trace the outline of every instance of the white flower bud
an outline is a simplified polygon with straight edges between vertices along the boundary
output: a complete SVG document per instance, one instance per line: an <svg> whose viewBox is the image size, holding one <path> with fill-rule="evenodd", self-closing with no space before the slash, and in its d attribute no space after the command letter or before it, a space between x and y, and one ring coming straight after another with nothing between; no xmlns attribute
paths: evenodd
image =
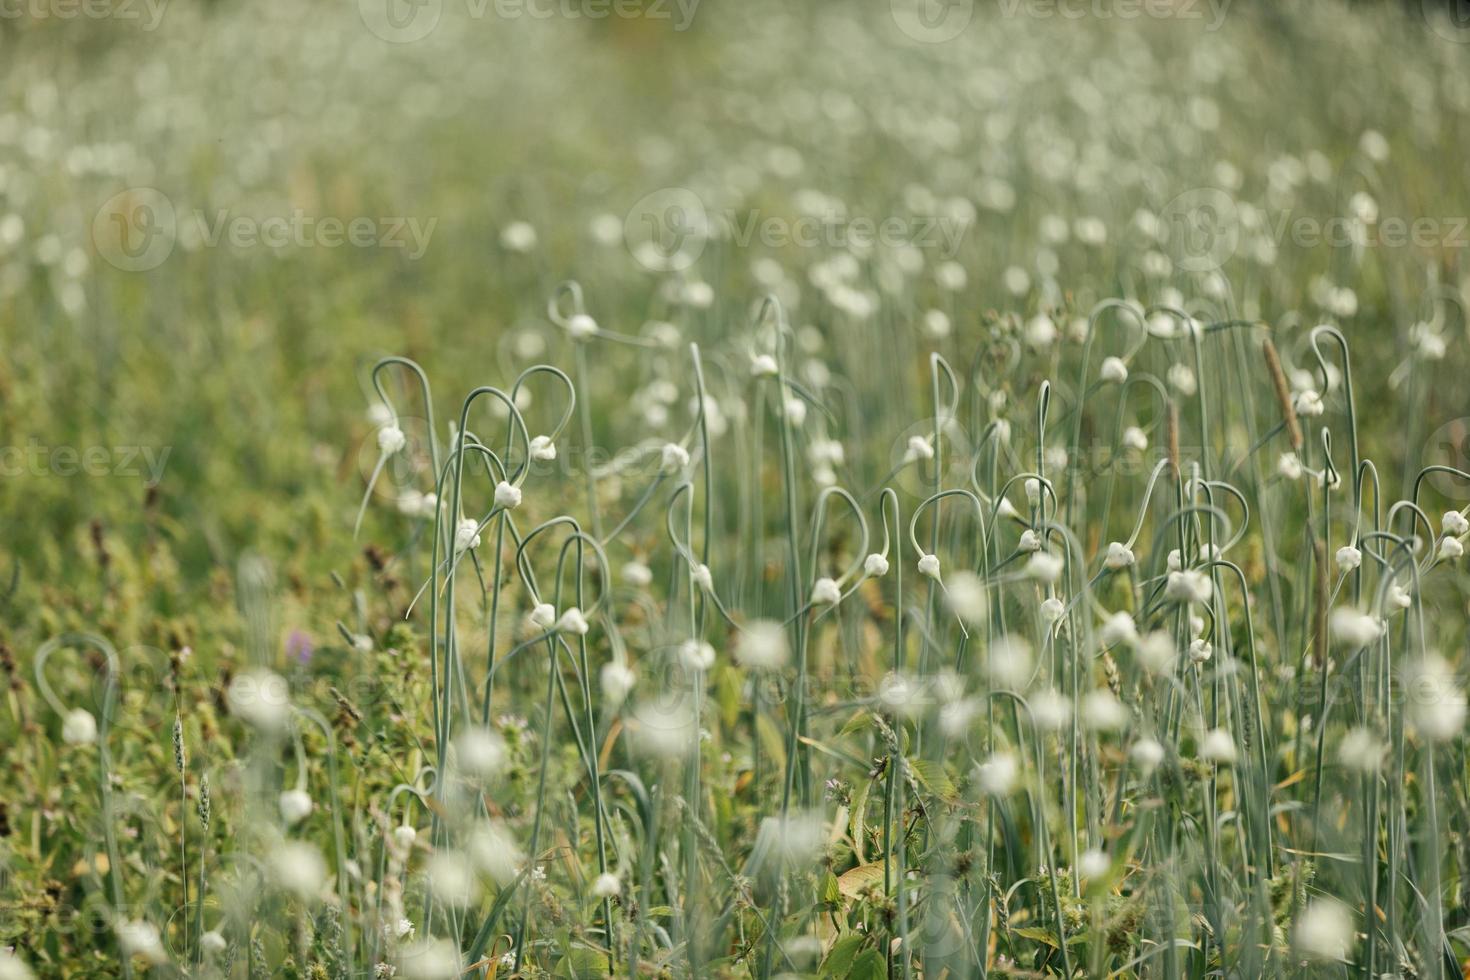
<svg viewBox="0 0 1470 980"><path fill-rule="evenodd" d="M1115 356L1108 356L1102 363L1100 371L1100 377L1105 382L1121 384L1128 378L1128 370L1122 359Z"/></svg>
<svg viewBox="0 0 1470 980"><path fill-rule="evenodd" d="M514 221L502 228L499 237L502 247L514 252L523 253L528 252L536 246L538 238L535 228L530 223L523 221Z"/></svg>
<svg viewBox="0 0 1470 980"><path fill-rule="evenodd" d="M1111 861L1107 854L1097 849L1088 849L1078 856L1076 871L1083 880L1102 878L1111 870Z"/></svg>
<svg viewBox="0 0 1470 980"><path fill-rule="evenodd" d="M692 577L695 585L702 590L708 592L713 592L712 574L707 565L701 563L695 565L692 571Z"/></svg>
<svg viewBox="0 0 1470 980"><path fill-rule="evenodd" d="M1140 639L1137 646L1137 654L1140 664L1147 670L1154 674L1163 674L1172 669L1177 656L1177 651L1173 638L1165 631L1152 631Z"/></svg>
<svg viewBox="0 0 1470 980"><path fill-rule="evenodd" d="M89 712L83 709L78 708L68 711L63 720L62 737L67 744L76 745L83 745L95 743L98 737L98 727L94 716Z"/></svg>
<svg viewBox="0 0 1470 980"><path fill-rule="evenodd" d="M1446 661L1434 654L1426 654L1422 659L1405 667L1403 673L1403 689L1407 692L1408 716L1417 734L1430 741L1443 741L1458 737L1465 724L1467 709L1466 697L1455 680L1453 669Z"/></svg>
<svg viewBox="0 0 1470 980"><path fill-rule="evenodd" d="M151 923L139 920L130 920L118 923L116 927L119 944L126 956L137 956L154 965L161 965L167 962L168 957L163 947L159 930Z"/></svg>
<svg viewBox="0 0 1470 980"><path fill-rule="evenodd" d="M421 519L429 519L434 517L438 503L436 493L422 493L412 489L404 492L398 499L397 504L400 513L409 517Z"/></svg>
<svg viewBox="0 0 1470 980"><path fill-rule="evenodd" d="M807 415L807 406L805 401L799 397L789 397L784 404L784 413L786 418L793 426L798 427L803 425Z"/></svg>
<svg viewBox="0 0 1470 980"><path fill-rule="evenodd" d="M557 449L551 438L546 435L538 435L531 439L529 446L530 457L534 460L543 461L549 461L557 459Z"/></svg>
<svg viewBox="0 0 1470 980"><path fill-rule="evenodd" d="M1294 399L1293 406L1297 414L1304 417L1315 417L1323 415L1325 411L1325 406L1318 392L1312 389L1307 389L1297 393Z"/></svg>
<svg viewBox="0 0 1470 980"><path fill-rule="evenodd" d="M1024 329L1024 338L1027 344L1033 348L1039 350L1047 347L1054 343L1058 334L1057 327L1051 317L1042 313L1035 316L1028 321Z"/></svg>
<svg viewBox="0 0 1470 980"><path fill-rule="evenodd" d="M1408 608L1412 603L1412 596L1406 589L1396 583L1391 583L1387 591L1387 602L1392 606L1403 609Z"/></svg>
<svg viewBox="0 0 1470 980"><path fill-rule="evenodd" d="M216 930L211 930L202 934L200 938L200 945L206 954L217 955L224 952L227 947L227 942L221 933Z"/></svg>
<svg viewBox="0 0 1470 980"><path fill-rule="evenodd" d="M714 664L716 655L714 649L709 643L694 639L685 640L680 646L679 651L680 661L686 669L696 671L708 671Z"/></svg>
<svg viewBox="0 0 1470 980"><path fill-rule="evenodd" d="M1082 699L1079 716L1087 728L1100 731L1108 731L1120 729L1128 720L1128 711L1107 688L1101 688L1092 690Z"/></svg>
<svg viewBox="0 0 1470 980"><path fill-rule="evenodd" d="M1133 551L1121 542L1109 542L1107 553L1104 562L1105 567L1111 570L1119 570L1134 565L1136 560Z"/></svg>
<svg viewBox="0 0 1470 980"><path fill-rule="evenodd" d="M494 492L494 502L496 506L509 510L518 507L522 501L522 493L521 489L505 481L500 481L497 485Z"/></svg>
<svg viewBox="0 0 1470 980"><path fill-rule="evenodd" d="M1043 621L1050 623L1055 622L1063 616L1065 607L1062 601L1056 597L1049 597L1040 604L1039 611Z"/></svg>
<svg viewBox="0 0 1470 980"><path fill-rule="evenodd" d="M681 446L675 443L666 443L662 448L662 466L665 470L672 471L681 469L688 465L690 457L688 452Z"/></svg>
<svg viewBox="0 0 1470 980"><path fill-rule="evenodd" d="M579 313L574 315L568 320L566 328L572 339L578 341L584 341L593 337L598 332L598 325L592 317L584 313Z"/></svg>
<svg viewBox="0 0 1470 980"><path fill-rule="evenodd" d="M423 870L425 879L434 898L452 908L466 908L474 902L479 893L480 887L472 865L465 855L446 850L434 853L428 860Z"/></svg>
<svg viewBox="0 0 1470 980"><path fill-rule="evenodd" d="M1470 531L1470 523L1463 514L1458 511L1447 511L1442 518L1442 531L1446 536L1458 537Z"/></svg>
<svg viewBox="0 0 1470 980"><path fill-rule="evenodd" d="M1038 551L1030 557L1023 570L1026 577L1048 584L1056 582L1063 571L1064 561L1062 557L1051 553Z"/></svg>
<svg viewBox="0 0 1470 980"><path fill-rule="evenodd" d="M549 630L554 624L556 620L556 610L550 603L537 603L528 615L528 622L537 629L543 631Z"/></svg>
<svg viewBox="0 0 1470 980"><path fill-rule="evenodd" d="M1375 774L1381 767L1385 751L1385 747L1372 730L1364 727L1356 727L1347 732L1338 746L1338 759L1348 769L1365 774Z"/></svg>
<svg viewBox="0 0 1470 980"><path fill-rule="evenodd" d="M1035 530L1027 528L1021 534L1018 544L1018 550L1022 552L1036 552L1040 550L1042 544L1041 539Z"/></svg>
<svg viewBox="0 0 1470 980"><path fill-rule="evenodd" d="M1130 426L1125 429L1122 439L1122 443L1125 448L1141 452L1148 448L1148 438L1138 426Z"/></svg>
<svg viewBox="0 0 1470 980"><path fill-rule="evenodd" d="M1210 660L1212 655L1212 645L1202 638L1196 638L1191 641L1187 652L1191 662L1197 665L1202 664Z"/></svg>
<svg viewBox="0 0 1470 980"><path fill-rule="evenodd" d="M1122 643L1134 643L1138 638L1137 626L1132 616L1127 611L1119 611L1110 615L1100 628L1099 637L1103 645L1109 647Z"/></svg>
<svg viewBox="0 0 1470 980"><path fill-rule="evenodd" d="M752 357L751 374L756 377L770 377L778 374L778 366L775 358L768 354L759 354Z"/></svg>
<svg viewBox="0 0 1470 980"><path fill-rule="evenodd" d="M482 779L493 775L503 769L507 760L507 751L504 741L499 734L484 728L470 727L456 736L453 743L455 764L460 772L470 776Z"/></svg>
<svg viewBox="0 0 1470 980"><path fill-rule="evenodd" d="M883 577L889 572L889 561L884 555L877 553L871 553L864 559L864 573L870 577Z"/></svg>
<svg viewBox="0 0 1470 980"><path fill-rule="evenodd" d="M759 620L749 624L740 634L735 648L735 657L743 666L753 669L775 669L785 665L789 654L785 633L780 624L767 620Z"/></svg>
<svg viewBox="0 0 1470 980"><path fill-rule="evenodd" d="M400 854L407 854L413 847L416 842L417 833L413 825L403 824L394 828L392 836L393 844Z"/></svg>
<svg viewBox="0 0 1470 980"><path fill-rule="evenodd" d="M622 571L623 579L630 585L641 588L652 583L652 572L646 564L635 560L624 564Z"/></svg>
<svg viewBox="0 0 1470 980"><path fill-rule="evenodd" d="M558 631L579 635L586 635L589 630L589 624L583 613L576 607L569 607L561 616L557 623Z"/></svg>
<svg viewBox="0 0 1470 980"><path fill-rule="evenodd" d="M926 460L932 460L935 454L934 449L928 437L914 435L908 439L905 457L907 461Z"/></svg>
<svg viewBox="0 0 1470 980"><path fill-rule="evenodd" d="M1310 902L1297 920L1292 932L1293 945L1298 954L1307 959L1341 963L1349 959L1355 942L1353 916L1346 906L1334 899L1322 898Z"/></svg>
<svg viewBox="0 0 1470 980"><path fill-rule="evenodd" d="M1452 561L1461 557L1464 553L1463 544L1455 537L1445 537L1440 540L1439 557L1442 560Z"/></svg>
<svg viewBox="0 0 1470 980"><path fill-rule="evenodd" d="M1129 754L1135 765L1146 774L1152 772L1163 760L1166 754L1163 745L1151 738L1144 737L1135 742L1130 748Z"/></svg>
<svg viewBox="0 0 1470 980"><path fill-rule="evenodd" d="M1015 787L1019 774L1019 766L1014 755L1008 752L996 752L989 756L986 761L976 766L974 779L982 793L993 796L1005 796L1010 794Z"/></svg>
<svg viewBox="0 0 1470 980"><path fill-rule="evenodd" d="M1205 603L1209 601L1213 593L1211 580L1206 574L1195 570L1169 572L1165 590L1166 597L1180 602Z"/></svg>
<svg viewBox="0 0 1470 980"><path fill-rule="evenodd" d="M990 609L984 584L980 578L973 573L965 570L960 570L953 576L946 589L945 602L954 613L963 621L972 625L982 625L986 620Z"/></svg>
<svg viewBox="0 0 1470 980"><path fill-rule="evenodd" d="M1345 573L1353 571L1361 565L1363 556L1359 549L1350 545L1345 545L1336 550L1335 557L1336 563L1341 571Z"/></svg>
<svg viewBox="0 0 1470 980"><path fill-rule="evenodd" d="M591 892L594 897L601 898L609 898L619 895L622 889L620 881L616 875L609 873L602 873L594 880L591 887Z"/></svg>
<svg viewBox="0 0 1470 980"><path fill-rule="evenodd" d="M288 827L296 825L309 816L313 808L313 801L307 793L298 789L293 789L282 792L279 798L279 809L283 823Z"/></svg>
<svg viewBox="0 0 1470 980"><path fill-rule="evenodd" d="M1051 731L1060 731L1071 718L1071 704L1069 700L1054 689L1048 688L1037 693L1030 698L1031 714L1035 725L1040 729Z"/></svg>
<svg viewBox="0 0 1470 980"><path fill-rule="evenodd" d="M951 738L959 738L967 731L979 711L979 707L975 700L966 698L943 704L939 712L938 719L939 727L945 736Z"/></svg>
<svg viewBox="0 0 1470 980"><path fill-rule="evenodd" d="M937 580L941 578L940 562L936 555L928 554L924 554L918 559L917 566L919 573L927 577Z"/></svg>
<svg viewBox="0 0 1470 980"><path fill-rule="evenodd" d="M479 547L481 542L478 522L472 518L462 518L457 524L455 539L455 550L456 554Z"/></svg>
<svg viewBox="0 0 1470 980"><path fill-rule="evenodd" d="M1380 621L1366 613L1349 607L1339 607L1333 611L1330 620L1330 632L1334 641L1341 646L1356 649L1364 647L1378 639L1382 635L1383 627Z"/></svg>
<svg viewBox="0 0 1470 980"><path fill-rule="evenodd" d="M616 661L610 661L602 667L600 678L602 691L605 699L612 706L621 705L636 683L636 676L629 667Z"/></svg>
<svg viewBox="0 0 1470 980"><path fill-rule="evenodd" d="M231 713L259 729L275 731L284 727L290 715L289 689L285 680L271 671L256 668L235 676L226 692L226 699Z"/></svg>
<svg viewBox="0 0 1470 980"><path fill-rule="evenodd" d="M1277 462L1277 473L1288 480L1297 481L1302 477L1304 470L1303 464L1295 452L1285 452L1280 455Z"/></svg>
<svg viewBox="0 0 1470 980"><path fill-rule="evenodd" d="M841 590L835 581L828 577L823 577L816 580L813 586L811 596L811 602L816 605L833 605L841 600Z"/></svg>
<svg viewBox="0 0 1470 980"><path fill-rule="evenodd" d="M385 456L393 455L403 449L406 444L406 437L400 428L395 424L389 424L379 429L377 433L377 442L381 453Z"/></svg>
<svg viewBox="0 0 1470 980"><path fill-rule="evenodd" d="M1237 757L1237 750L1231 734L1226 730L1217 728L1205 733L1198 746L1198 756L1202 761L1224 764L1233 764Z"/></svg>
<svg viewBox="0 0 1470 980"><path fill-rule="evenodd" d="M939 339L947 337L951 332L952 327L950 319L942 310L930 309L923 314L923 324L925 332L932 338Z"/></svg>

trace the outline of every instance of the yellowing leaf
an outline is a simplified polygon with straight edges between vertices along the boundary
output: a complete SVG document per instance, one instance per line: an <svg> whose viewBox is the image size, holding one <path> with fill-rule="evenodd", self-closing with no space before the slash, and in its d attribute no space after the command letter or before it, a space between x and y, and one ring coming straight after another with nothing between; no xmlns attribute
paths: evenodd
<svg viewBox="0 0 1470 980"><path fill-rule="evenodd" d="M870 863L853 868L843 873L837 880L839 891L849 899L855 899L875 885L881 885L883 878L883 865L879 863Z"/></svg>

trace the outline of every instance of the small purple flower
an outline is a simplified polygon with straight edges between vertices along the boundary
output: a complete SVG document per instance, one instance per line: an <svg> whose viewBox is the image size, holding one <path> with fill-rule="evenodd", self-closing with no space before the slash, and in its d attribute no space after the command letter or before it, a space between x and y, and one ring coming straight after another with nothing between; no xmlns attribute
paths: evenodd
<svg viewBox="0 0 1470 980"><path fill-rule="evenodd" d="M309 636L301 630L293 629L288 636L286 642L286 649L287 655L301 666L308 666L314 653L314 646Z"/></svg>

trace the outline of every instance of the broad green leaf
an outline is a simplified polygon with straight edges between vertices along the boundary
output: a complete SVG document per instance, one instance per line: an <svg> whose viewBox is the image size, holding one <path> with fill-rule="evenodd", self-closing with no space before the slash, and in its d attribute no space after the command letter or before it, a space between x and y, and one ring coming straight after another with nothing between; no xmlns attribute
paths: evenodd
<svg viewBox="0 0 1470 980"><path fill-rule="evenodd" d="M908 765L920 785L942 799L948 801L956 799L958 795L957 789L942 763L935 760L909 760Z"/></svg>
<svg viewBox="0 0 1470 980"><path fill-rule="evenodd" d="M865 939L862 934L851 933L838 939L833 945L821 967L821 976L844 978L850 975L853 963L861 949Z"/></svg>
<svg viewBox="0 0 1470 980"><path fill-rule="evenodd" d="M856 959L848 976L852 980L886 980L886 966L883 956L876 950L870 949L865 951Z"/></svg>

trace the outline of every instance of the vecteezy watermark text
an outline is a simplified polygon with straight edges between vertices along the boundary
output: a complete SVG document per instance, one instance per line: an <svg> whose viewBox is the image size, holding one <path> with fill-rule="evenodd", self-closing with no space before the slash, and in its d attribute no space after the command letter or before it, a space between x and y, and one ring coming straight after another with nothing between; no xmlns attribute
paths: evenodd
<svg viewBox="0 0 1470 980"><path fill-rule="evenodd" d="M0 20L114 20L122 22L138 22L142 31L151 32L158 27L166 11L169 0L0 0Z"/></svg>
<svg viewBox="0 0 1470 980"><path fill-rule="evenodd" d="M1233 0L996 0L1002 15L1009 18L1080 20L1086 19L1126 21L1144 19L1190 21L1203 21L1205 30L1210 33L1220 28Z"/></svg>
<svg viewBox="0 0 1470 980"><path fill-rule="evenodd" d="M158 267L171 255L176 244L183 242L186 248L284 249L291 248L374 248L402 250L408 260L418 260L427 250L439 219L404 216L358 216L348 217L313 215L299 208L273 215L240 214L227 209L179 211L165 194L153 188L131 188L108 199L94 216L91 232L98 253L113 266L126 271L147 271Z"/></svg>
<svg viewBox="0 0 1470 980"><path fill-rule="evenodd" d="M313 216L298 208L288 214L260 218L233 214L222 208L210 214L200 211L193 212L202 243L213 248L223 243L238 248L265 247L278 250L287 246L337 248L345 245L358 248L404 248L410 261L420 258L427 248L438 219L430 218L425 222L409 217L391 217L373 218L362 216L347 219Z"/></svg>
<svg viewBox="0 0 1470 980"><path fill-rule="evenodd" d="M1236 254L1275 256L1285 244L1295 248L1456 250L1470 247L1470 215L1379 215L1376 204L1364 206L1366 213L1319 216L1286 209L1272 212L1235 198L1222 189L1205 187L1188 190L1171 199L1159 214L1172 260L1181 270L1204 273L1221 267Z"/></svg>
<svg viewBox="0 0 1470 980"><path fill-rule="evenodd" d="M97 445L82 447L70 445L50 446L31 436L24 445L0 446L0 479L26 476L37 477L104 477L145 478L149 484L159 483L172 450L172 446L118 445Z"/></svg>
<svg viewBox="0 0 1470 980"><path fill-rule="evenodd" d="M997 13L1004 19L1128 21L1145 19L1200 23L1206 32L1213 32L1221 26L1233 0L993 0ZM928 43L941 43L958 37L970 25L979 0L890 0L891 15L900 30L913 39Z"/></svg>
<svg viewBox="0 0 1470 980"><path fill-rule="evenodd" d="M772 248L827 248L910 247L933 250L946 259L955 256L970 222L940 215L875 217L867 215L833 212L789 216L732 208L717 210L706 208L700 197L688 188L675 187L659 189L637 200L624 219L624 241L636 261L651 269L676 271L691 267L711 239L725 241L741 249L756 245Z"/></svg>
<svg viewBox="0 0 1470 980"><path fill-rule="evenodd" d="M465 16L472 20L495 19L505 21L594 20L606 19L668 21L675 32L683 32L690 27L701 0L459 0ZM433 33L446 9L447 0L359 0L359 13L364 24L375 36L392 43L409 43L421 40Z"/></svg>

